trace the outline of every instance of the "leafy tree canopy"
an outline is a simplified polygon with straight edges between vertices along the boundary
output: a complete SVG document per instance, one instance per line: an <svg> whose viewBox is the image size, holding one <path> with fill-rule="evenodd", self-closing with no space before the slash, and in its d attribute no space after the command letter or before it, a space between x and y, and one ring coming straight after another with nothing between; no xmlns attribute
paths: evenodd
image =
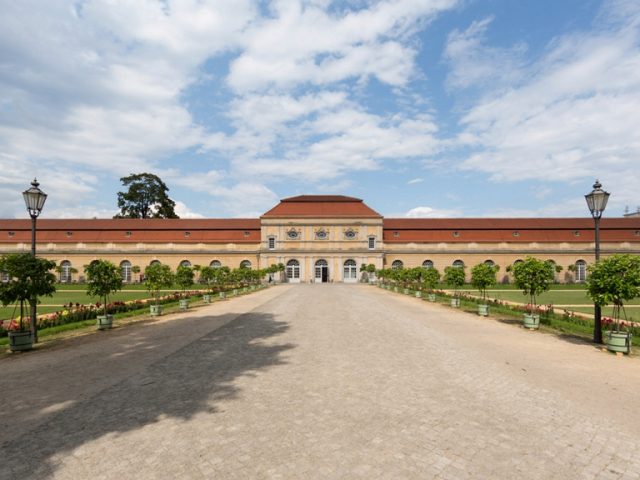
<svg viewBox="0 0 640 480"><path fill-rule="evenodd" d="M121 212L113 217L115 218L179 218L175 212L175 202L169 198L168 193L169 190L165 183L156 175L149 173L140 173L127 176L120 179L124 187L128 187L127 192L118 192L117 197L117 202Z"/></svg>
<svg viewBox="0 0 640 480"><path fill-rule="evenodd" d="M548 262L531 257L527 257L524 261L514 264L512 268L515 284L518 288L523 290L523 294L530 297L530 303L532 306L536 305L536 297L549 289L555 278L555 268Z"/></svg>
<svg viewBox="0 0 640 480"><path fill-rule="evenodd" d="M498 270L498 266L486 264L487 263L481 263L474 266L471 271L471 284L482 293L483 300L486 299L486 290L490 287L496 284L496 274Z"/></svg>
<svg viewBox="0 0 640 480"><path fill-rule="evenodd" d="M586 282L589 295L597 305L604 306L611 304L618 306L622 306L624 301L628 301L640 295L640 256L634 255L614 255L588 267L589 275Z"/></svg>
<svg viewBox="0 0 640 480"><path fill-rule="evenodd" d="M194 280L195 274L193 268L185 265L180 265L177 269L175 276L175 280L177 285L182 288L183 291L190 287L194 284Z"/></svg>
<svg viewBox="0 0 640 480"><path fill-rule="evenodd" d="M449 266L445 268L444 282L448 285L454 287L454 290L464 285L465 279L465 270L464 266Z"/></svg>
<svg viewBox="0 0 640 480"><path fill-rule="evenodd" d="M30 253L20 253L16 254L8 254L0 257L0 271L9 275L9 281L0 283L0 301L5 306L12 303L20 302L21 306L24 302L33 300L40 296L52 296L56 289L55 285L56 277L51 271L57 266L54 261L32 256ZM21 329L22 327L22 307L21 309Z"/></svg>
<svg viewBox="0 0 640 480"><path fill-rule="evenodd" d="M434 267L429 267L431 268L424 269L424 273L422 274L422 278L424 286L430 291L432 291L440 280L440 272Z"/></svg>
<svg viewBox="0 0 640 480"><path fill-rule="evenodd" d="M85 266L84 270L87 277L87 295L99 297L103 300L105 316L107 313L108 296L115 292L121 290L123 282L120 270L116 265L109 261L105 260L96 260Z"/></svg>
<svg viewBox="0 0 640 480"><path fill-rule="evenodd" d="M159 296L160 290L164 288L170 288L173 284L174 280L174 276L169 266L159 263L153 263L145 268L144 274L145 278L144 284L149 292L155 299L157 305Z"/></svg>

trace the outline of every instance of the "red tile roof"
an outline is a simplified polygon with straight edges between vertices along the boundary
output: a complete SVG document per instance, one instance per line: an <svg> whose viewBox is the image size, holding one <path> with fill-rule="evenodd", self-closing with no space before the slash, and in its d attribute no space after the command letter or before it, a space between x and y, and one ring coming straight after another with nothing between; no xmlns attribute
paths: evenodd
<svg viewBox="0 0 640 480"><path fill-rule="evenodd" d="M278 218L287 217L310 218L324 217L349 218L383 218L380 214L369 207L362 200L357 198L337 195L303 195L299 196L286 198L273 208L265 213L261 218Z"/></svg>
<svg viewBox="0 0 640 480"><path fill-rule="evenodd" d="M516 242L520 243L539 242L594 242L594 221L590 218L481 218L435 219L390 218L383 221L383 238L385 242L396 243L430 243L451 242L455 243L484 242ZM640 219L620 218L609 218L601 220L601 241L622 242L640 242Z"/></svg>
<svg viewBox="0 0 640 480"><path fill-rule="evenodd" d="M40 219L37 225L37 242L42 243L48 242L63 243L100 243L107 242L140 243L260 243L260 219ZM0 220L0 243L31 242L31 220Z"/></svg>

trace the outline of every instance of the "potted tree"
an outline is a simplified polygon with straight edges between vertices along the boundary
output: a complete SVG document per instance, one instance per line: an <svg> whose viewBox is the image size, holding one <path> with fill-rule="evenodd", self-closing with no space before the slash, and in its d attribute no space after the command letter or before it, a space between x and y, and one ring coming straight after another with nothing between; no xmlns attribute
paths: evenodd
<svg viewBox="0 0 640 480"><path fill-rule="evenodd" d="M454 294L451 300L451 306L454 308L460 308L460 299L458 295L458 289L464 285L465 279L465 268L462 264L461 266L449 266L445 268L444 283L449 286L454 288Z"/></svg>
<svg viewBox="0 0 640 480"><path fill-rule="evenodd" d="M534 329L538 329L540 320L536 299L542 293L549 290L551 284L554 280L554 268L550 263L531 257L527 257L524 261L514 264L512 268L516 287L522 290L524 295L530 296L523 322L524 328Z"/></svg>
<svg viewBox="0 0 640 480"><path fill-rule="evenodd" d="M109 261L105 260L97 260L84 267L84 271L87 279L87 295L94 297L99 297L103 302L104 315L97 315L97 326L98 330L103 330L112 328L113 320L113 315L108 314L108 296L122 289L123 282L120 270L116 265Z"/></svg>
<svg viewBox="0 0 640 480"><path fill-rule="evenodd" d="M434 292L434 289L440 280L440 274L438 270L433 267L425 269L422 275L422 280L424 288L427 290L427 299L431 302L435 302L436 296Z"/></svg>
<svg viewBox="0 0 640 480"><path fill-rule="evenodd" d="M376 268L374 264L371 263L366 266L366 271L368 275L368 279L370 284L374 284L376 279Z"/></svg>
<svg viewBox="0 0 640 480"><path fill-rule="evenodd" d="M30 326L24 322L25 303L29 303L34 308L38 296L52 296L56 290L55 286L56 278L52 271L56 266L55 262L41 258L34 257L29 253L20 253L16 254L8 254L0 257L0 271L6 273L10 280L0 283L0 301L4 306L18 302L20 306L20 314L19 321L15 329L8 331L10 351L23 351L32 349L37 329L37 325L32 322Z"/></svg>
<svg viewBox="0 0 640 480"><path fill-rule="evenodd" d="M154 299L155 304L150 306L150 314L153 316L157 316L162 315L162 307L159 302L160 291L164 288L169 288L173 285L174 277L169 266L159 263L153 263L145 268L144 274L145 278L144 283L147 289Z"/></svg>
<svg viewBox="0 0 640 480"><path fill-rule="evenodd" d="M189 298L186 298L186 289L194 285L194 277L195 275L192 267L184 265L179 265L176 271L175 278L175 283L181 288L183 293L183 297L179 301L179 306L180 310L187 310L189 306Z"/></svg>
<svg viewBox="0 0 640 480"><path fill-rule="evenodd" d="M589 276L586 281L589 296L593 299L594 303L602 307L613 303L613 328L609 330L605 338L608 351L630 354L631 349L631 333L625 330L627 323L621 321L620 316L624 309L624 302L640 296L640 256L626 255L620 255L611 256L588 267Z"/></svg>
<svg viewBox="0 0 640 480"><path fill-rule="evenodd" d="M482 303L478 305L478 314L482 316L488 316L489 312L489 307L486 301L486 293L488 288L496 284L496 274L499 268L498 266L481 263L473 266L471 273L471 283L480 293L482 297Z"/></svg>
<svg viewBox="0 0 640 480"><path fill-rule="evenodd" d="M204 266L199 268L199 282L207 286L207 292L203 296L203 303L211 303L211 295L214 283L215 283L215 273L216 269L212 267L208 266Z"/></svg>

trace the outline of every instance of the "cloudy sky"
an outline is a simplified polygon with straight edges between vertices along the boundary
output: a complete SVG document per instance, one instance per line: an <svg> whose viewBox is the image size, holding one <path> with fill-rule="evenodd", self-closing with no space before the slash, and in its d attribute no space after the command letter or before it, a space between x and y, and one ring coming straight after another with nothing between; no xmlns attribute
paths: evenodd
<svg viewBox="0 0 640 480"><path fill-rule="evenodd" d="M344 194L360 197L379 212L392 216L588 216L584 198L597 176L612 195L606 216L620 216L627 205L634 210L640 203L640 3L635 0L209 0L0 0L0 217L27 217L20 193L36 175L50 197L42 217L112 217L121 176L152 171L166 182L182 216L229 217L260 215L283 197L301 194Z"/></svg>

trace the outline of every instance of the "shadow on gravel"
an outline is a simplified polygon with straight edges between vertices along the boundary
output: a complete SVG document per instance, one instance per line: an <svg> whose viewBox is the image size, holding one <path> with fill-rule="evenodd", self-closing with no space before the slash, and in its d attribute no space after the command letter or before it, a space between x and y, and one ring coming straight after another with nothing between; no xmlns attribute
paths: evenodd
<svg viewBox="0 0 640 480"><path fill-rule="evenodd" d="M51 457L68 454L84 444L109 434L126 433L154 423L165 417L175 417L186 420L200 413L216 414L216 402L235 398L239 392L233 384L234 379L286 363L281 357L282 353L296 347L292 344L266 344L261 341L283 333L289 328L287 323L276 321L271 314L251 312L208 334L150 366L143 372L104 390L92 398L82 400L72 407L56 415L30 432L17 435L0 447L3 459L0 468L0 478L46 478L55 474L56 466Z"/></svg>

